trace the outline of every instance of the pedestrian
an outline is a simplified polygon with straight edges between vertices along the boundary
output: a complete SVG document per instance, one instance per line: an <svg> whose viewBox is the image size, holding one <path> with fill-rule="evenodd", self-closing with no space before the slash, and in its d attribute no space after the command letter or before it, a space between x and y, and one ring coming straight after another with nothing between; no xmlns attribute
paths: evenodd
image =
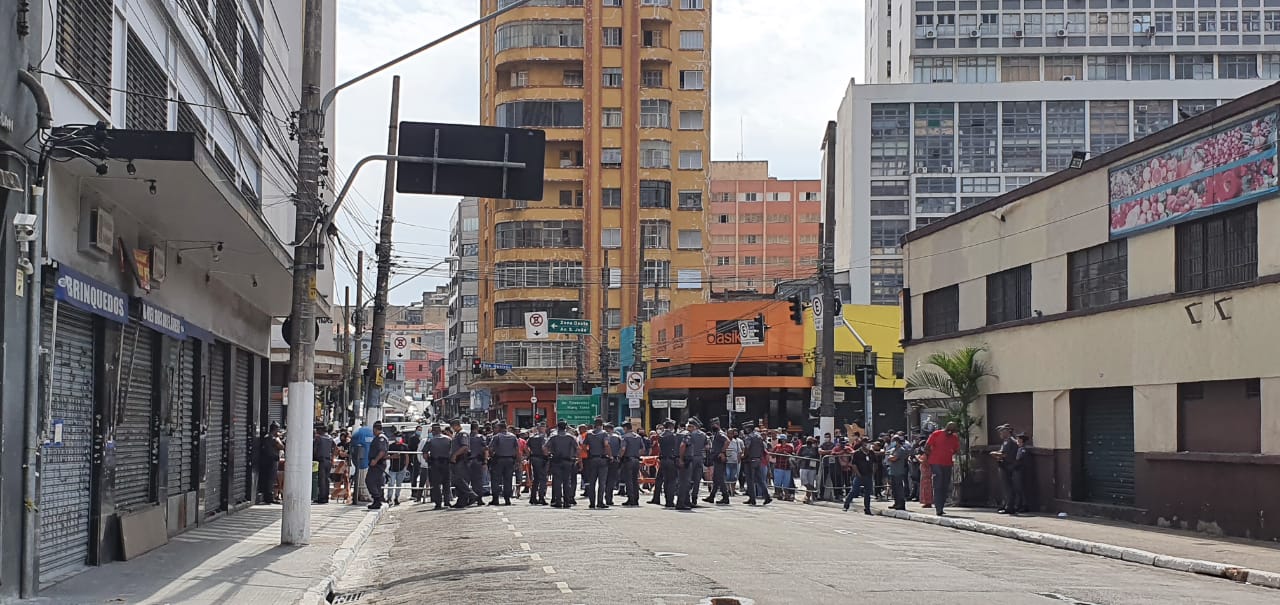
<svg viewBox="0 0 1280 605"><path fill-rule="evenodd" d="M578 444L575 438L569 431L568 424L564 421L558 421L556 434L549 438L544 448L544 454L549 458L552 478L552 498L551 507L556 508L568 508L574 505L574 467L578 460Z"/></svg>
<svg viewBox="0 0 1280 605"><path fill-rule="evenodd" d="M488 441L485 435L486 428L482 426L476 430L472 430L469 440L469 452L468 471L472 489L479 496L473 505L480 506L484 505L483 498L493 493L491 482L487 480L488 471L487 466L489 457L488 448Z"/></svg>
<svg viewBox="0 0 1280 605"><path fill-rule="evenodd" d="M736 428L730 428L727 432L727 444L725 450L725 470L727 487L731 496L736 496L741 480L740 465L743 448L743 443Z"/></svg>
<svg viewBox="0 0 1280 605"><path fill-rule="evenodd" d="M279 504L280 502L275 496L275 489L277 481L278 467L281 454L285 449L279 424L273 421L269 425L267 433L261 437L258 453L258 467L259 471L258 484L262 504Z"/></svg>
<svg viewBox="0 0 1280 605"><path fill-rule="evenodd" d="M997 464L1001 481L1003 502L997 513L1016 515L1019 504L1014 500L1015 486L1014 473L1019 445L1013 436L1014 430L1010 424L1003 424L996 428L1001 442L1000 449L991 453Z"/></svg>
<svg viewBox="0 0 1280 605"><path fill-rule="evenodd" d="M947 422L945 429L934 431L926 442L925 453L932 475L933 494L935 511L938 516L945 516L945 507L951 487L954 457L961 447L958 435L958 425L954 422Z"/></svg>
<svg viewBox="0 0 1280 605"><path fill-rule="evenodd" d="M451 508L461 509L480 501L480 497L473 488L471 483L470 460L470 435L462 429L460 420L454 419L449 422L453 435L451 440L450 463L450 474L455 490L456 501Z"/></svg>
<svg viewBox="0 0 1280 605"><path fill-rule="evenodd" d="M767 505L773 500L768 491L765 475L764 459L766 455L766 448L763 439L755 432L754 427L751 423L745 423L742 428L744 434L743 467L742 472L748 476L748 484L746 489L748 498L744 503L753 506L757 504L757 498L763 497L763 504Z"/></svg>
<svg viewBox="0 0 1280 605"><path fill-rule="evenodd" d="M440 425L434 422L430 428L430 434L420 442L419 462L427 470L431 501L434 505L434 510L440 510L450 505L450 456L452 445L452 440L442 434Z"/></svg>
<svg viewBox="0 0 1280 605"><path fill-rule="evenodd" d="M834 451L837 444L832 438L832 433L824 433L819 445L819 456L821 460L820 467L822 471L820 474L822 485L819 486L822 491L820 498L825 496L826 489L830 486L832 495L836 499L840 499L841 495L837 489L840 473L838 462L834 457Z"/></svg>
<svg viewBox="0 0 1280 605"><path fill-rule="evenodd" d="M404 439L404 435L397 435L395 439L389 446L390 486L392 506L399 506L401 488L404 486L409 470L408 460L409 456L407 452L411 451Z"/></svg>
<svg viewBox="0 0 1280 605"><path fill-rule="evenodd" d="M387 468L387 459L390 444L382 429L382 421L375 421L372 427L374 438L370 444L369 453L369 465L366 477L366 485L372 501L368 508L372 510L380 509L385 502L384 490Z"/></svg>
<svg viewBox="0 0 1280 605"><path fill-rule="evenodd" d="M679 475L679 470L677 461L679 454L680 437L675 433L675 422L668 418L663 425L663 430L659 438L659 464L654 495L653 504L658 504L660 495L664 501L662 505L666 508L676 508L676 492Z"/></svg>
<svg viewBox="0 0 1280 605"><path fill-rule="evenodd" d="M505 422L500 420L489 442L488 447L491 458L490 471L491 493L491 499L488 504L492 506L499 505L499 496L501 495L504 505L510 506L513 489L514 469L518 460L519 448L518 437L510 433Z"/></svg>
<svg viewBox="0 0 1280 605"><path fill-rule="evenodd" d="M897 510L906 510L906 500L908 488L909 461L915 454L914 450L909 443L906 443L902 435L896 435L891 438L889 449L885 453L885 458L889 483L894 502L893 508Z"/></svg>
<svg viewBox="0 0 1280 605"><path fill-rule="evenodd" d="M426 485L427 473L426 466L420 463L418 455L407 455L407 469L408 481L411 488L411 495L414 502L420 502L424 500L424 489ZM425 437L423 425L418 425L413 432L409 434L405 440L406 449L410 452L418 452L422 441Z"/></svg>
<svg viewBox="0 0 1280 605"><path fill-rule="evenodd" d="M871 505L871 498L874 491L874 477L873 454L870 440L863 440L849 457L852 468L853 480L852 485L844 499L843 510L847 512L854 498L860 491L864 502L864 514L872 516Z"/></svg>
<svg viewBox="0 0 1280 605"><path fill-rule="evenodd" d="M918 501L919 499L921 476L921 467L918 455L914 454L908 457L908 476L909 480L908 487L908 500ZM912 446L913 452L917 451L917 447L909 441L905 442Z"/></svg>
<svg viewBox="0 0 1280 605"><path fill-rule="evenodd" d="M606 423L604 427L609 447L611 453L606 469L605 489L606 497L605 505L610 506L614 505L613 499L617 489L621 465L621 454L623 446L621 435L616 433L612 424Z"/></svg>
<svg viewBox="0 0 1280 605"><path fill-rule="evenodd" d="M852 485L852 479L854 475L854 467L852 461L852 455L855 448L851 447L846 437L838 437L831 452L834 468L832 479L832 487L837 500L842 500L846 496L848 487Z"/></svg>
<svg viewBox="0 0 1280 605"><path fill-rule="evenodd" d="M916 450L919 453L914 457L917 459L920 472L919 493L918 500L922 508L927 509L933 507L933 487L931 466L927 462L927 457L924 453L925 444L925 440L921 440L917 443Z"/></svg>
<svg viewBox="0 0 1280 605"><path fill-rule="evenodd" d="M1015 437L1018 447L1013 468L1013 479L1014 507L1012 513L1029 512L1030 508L1026 494L1027 482L1027 476L1031 471L1030 437L1025 433L1018 433Z"/></svg>
<svg viewBox="0 0 1280 605"><path fill-rule="evenodd" d="M370 425L361 424L352 434L351 455L355 464L354 495L351 499L351 504L357 504L368 500L368 494L364 493L364 487L367 481L369 456L368 456L369 448L374 438L374 433Z"/></svg>
<svg viewBox="0 0 1280 605"><path fill-rule="evenodd" d="M801 485L805 491L804 504L811 504L816 501L817 475L819 453L817 439L816 437L810 436L805 439L804 445L799 448L794 466L799 469Z"/></svg>
<svg viewBox="0 0 1280 605"><path fill-rule="evenodd" d="M710 493L703 501L709 504L729 505L730 490L726 481L727 457L728 446L730 441L728 437L721 429L718 419L712 419L711 430L709 438L709 460L712 465L712 473ZM716 501L717 492L721 494L721 499Z"/></svg>
<svg viewBox="0 0 1280 605"><path fill-rule="evenodd" d="M786 434L782 434L777 437L777 441L772 450L773 478L775 497L785 501L794 501L794 485L791 472L791 462L795 451Z"/></svg>
<svg viewBox="0 0 1280 605"><path fill-rule="evenodd" d="M324 423L316 424L313 440L313 461L317 463L317 493L313 503L318 504L327 504L330 496L330 477L333 467L335 443L328 434Z"/></svg>
<svg viewBox="0 0 1280 605"><path fill-rule="evenodd" d="M697 507L697 498L705 468L704 464L707 441L706 433L702 432L699 421L691 417L686 424L686 434L680 446L680 457L681 473L680 480L677 490L678 499L676 509L681 510L688 510Z"/></svg>
<svg viewBox="0 0 1280 605"><path fill-rule="evenodd" d="M603 418L595 417L593 424L593 429L587 433L584 439L587 455L583 475L586 482L586 492L590 509L607 508L608 490L607 484L608 466L612 455L607 434L603 428Z"/></svg>
<svg viewBox="0 0 1280 605"><path fill-rule="evenodd" d="M544 432L546 427L545 423L539 422L534 428L533 433L527 440L531 484L530 489L530 505L547 505L546 499L548 463L545 448L547 438Z"/></svg>
<svg viewBox="0 0 1280 605"><path fill-rule="evenodd" d="M639 506L639 474L640 461L646 441L643 437L632 431L632 426L630 422L625 422L622 427L624 432L622 439L622 448L620 452L620 465L621 479L625 483L627 499L622 505L629 507Z"/></svg>

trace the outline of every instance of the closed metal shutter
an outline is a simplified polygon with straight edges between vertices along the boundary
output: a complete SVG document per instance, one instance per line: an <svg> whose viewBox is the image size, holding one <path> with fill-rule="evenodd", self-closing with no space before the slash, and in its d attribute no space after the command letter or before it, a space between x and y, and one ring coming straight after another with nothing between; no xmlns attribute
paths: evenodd
<svg viewBox="0 0 1280 605"><path fill-rule="evenodd" d="M285 426L283 398L283 387L273 386L270 389L270 401L268 407L268 423L274 422L283 427Z"/></svg>
<svg viewBox="0 0 1280 605"><path fill-rule="evenodd" d="M234 392L232 407L233 418L232 422L233 438L232 445L235 457L232 485L236 504L250 501L249 478L249 470L252 460L248 457L251 451L249 418L252 405L252 386L251 382L253 357L239 350L236 360Z"/></svg>
<svg viewBox="0 0 1280 605"><path fill-rule="evenodd" d="M48 420L61 428L61 444L53 443L43 448L41 458L39 504L39 583L44 586L83 569L88 559L91 506L93 424L94 408L94 317L68 305L59 305L55 339L52 302L45 302L43 314L43 336L52 356L48 409Z"/></svg>
<svg viewBox="0 0 1280 605"><path fill-rule="evenodd" d="M118 417L114 440L116 453L115 485L116 505L118 509L126 511L154 502L151 488L155 446L151 428L155 417L153 397L153 352L155 332L132 321L122 332L123 341L120 370L121 396L124 400L122 414Z"/></svg>
<svg viewBox="0 0 1280 605"><path fill-rule="evenodd" d="M210 514L223 510L223 494L225 494L225 465L224 446L226 426L225 416L225 346L219 343L209 345L210 356L209 369L209 393L208 412L205 420L207 428L206 443L205 511Z"/></svg>
<svg viewBox="0 0 1280 605"><path fill-rule="evenodd" d="M1133 506L1135 501L1134 462L1134 421L1131 389L1107 389L1090 391L1085 395L1082 412L1083 458L1083 468L1086 485L1086 499L1091 502L1121 506Z"/></svg>
<svg viewBox="0 0 1280 605"><path fill-rule="evenodd" d="M171 413L169 431L169 446L168 491L169 496L181 494L193 489L195 441L198 435L197 428L193 423L195 416L195 342L188 339L171 348L171 364L175 369L175 381L172 387Z"/></svg>

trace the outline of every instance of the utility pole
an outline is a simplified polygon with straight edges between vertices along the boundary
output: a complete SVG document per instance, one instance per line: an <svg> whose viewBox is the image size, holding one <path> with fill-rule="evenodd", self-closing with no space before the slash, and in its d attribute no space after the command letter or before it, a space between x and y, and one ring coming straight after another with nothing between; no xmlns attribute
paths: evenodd
<svg viewBox="0 0 1280 605"><path fill-rule="evenodd" d="M350 369L352 365L351 354L352 349L350 339L350 287L344 287L344 303L343 308L341 338L339 342L343 357L342 362L342 390L340 398L341 408L338 419L344 427L346 421L349 408L352 400L350 386Z"/></svg>
<svg viewBox="0 0 1280 605"><path fill-rule="evenodd" d="M820 379L821 400L819 425L822 433L833 433L835 428L834 382L835 378L834 347L835 314L834 253L836 197L835 184L837 123L829 120L824 141L825 157L824 175L826 190L823 228L822 257L820 273L820 297L822 312L821 354L823 360Z"/></svg>
<svg viewBox="0 0 1280 605"><path fill-rule="evenodd" d="M585 354L586 340L584 335L579 335L576 337L577 343L575 354L575 372L574 395L582 395L584 390L585 358ZM580 283L579 292L578 317L583 318L587 317L585 305L586 298L585 293L585 285Z"/></svg>
<svg viewBox="0 0 1280 605"><path fill-rule="evenodd" d="M392 229L397 162L386 162L382 215L380 223L380 235L377 250L377 272L369 357L370 379L365 402L366 418L369 422L382 419L381 409L382 381L378 379L381 374L384 361L383 352L383 342L385 338L387 302L391 265ZM392 92L388 139L388 154L395 154L398 146L398 137L400 78L395 76L392 83Z"/></svg>
<svg viewBox="0 0 1280 605"><path fill-rule="evenodd" d="M354 354L352 371L353 375L351 393L353 417L364 418L363 404L363 380L365 370L361 368L363 351L362 346L364 307L364 287L363 283L364 263L364 250L358 251L356 273L356 303L353 311L354 333Z"/></svg>
<svg viewBox="0 0 1280 605"><path fill-rule="evenodd" d="M604 259L601 277L601 298L598 334L599 356L599 368L601 376L601 402L599 412L602 417L608 413L610 396L608 341L609 337L609 331L607 323L607 316L609 305L609 256L608 249L603 250Z"/></svg>
<svg viewBox="0 0 1280 605"><path fill-rule="evenodd" d="M631 371L644 372L644 365L642 361L643 347L643 333L641 315L643 310L645 275L644 277L645 255L645 249L642 236L640 242L638 268L636 283L637 298L636 302L637 306L635 316L635 332L633 340L633 359ZM647 402L642 402L642 406L648 406Z"/></svg>
<svg viewBox="0 0 1280 605"><path fill-rule="evenodd" d="M319 248L324 236L318 227L317 218L320 212L319 185L321 166L321 142L324 124L320 87L322 82L323 0L305 0L301 84L301 103L298 115L298 153L295 231L296 246L293 254L292 329L288 372L289 390L287 429L291 438L287 440L281 535L281 543L304 546L310 539L311 473L310 436L313 432L315 392L314 382L316 273L319 261Z"/></svg>

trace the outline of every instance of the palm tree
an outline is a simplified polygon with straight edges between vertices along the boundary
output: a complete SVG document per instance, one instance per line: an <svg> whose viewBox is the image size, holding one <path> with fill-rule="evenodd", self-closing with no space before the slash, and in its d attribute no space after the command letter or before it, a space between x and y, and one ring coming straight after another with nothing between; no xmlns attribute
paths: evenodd
<svg viewBox="0 0 1280 605"><path fill-rule="evenodd" d="M927 358L924 365L907 378L906 391L910 393L932 393L940 396L949 412L946 421L959 424L962 444L959 478L963 480L970 470L970 440L973 427L982 425L982 418L970 415L970 407L980 396L982 379L996 377L989 362L979 357L987 353L986 347L968 347L949 353L934 353Z"/></svg>

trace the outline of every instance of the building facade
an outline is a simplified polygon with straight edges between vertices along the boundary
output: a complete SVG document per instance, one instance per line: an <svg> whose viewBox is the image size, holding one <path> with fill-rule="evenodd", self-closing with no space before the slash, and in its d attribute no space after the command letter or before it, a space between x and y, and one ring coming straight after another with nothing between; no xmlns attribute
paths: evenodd
<svg viewBox="0 0 1280 605"><path fill-rule="evenodd" d="M728 290L769 292L780 282L814 276L818 265L820 228L822 209L820 180L779 180L769 176L768 161L715 161L711 167L711 200L708 216L708 232L710 236L711 288L714 293Z"/></svg>
<svg viewBox="0 0 1280 605"><path fill-rule="evenodd" d="M897 304L902 278L902 257L896 241L906 232L1067 167L1073 152L1102 153L1280 79L1280 6L1264 0L1189 3L1172 0L1129 1L1079 0L1002 0L930 1L878 0L868 7L866 84L851 83L839 110L836 187L838 229L836 267L843 292L854 303Z"/></svg>
<svg viewBox="0 0 1280 605"><path fill-rule="evenodd" d="M1273 85L1016 191L995 198L906 236L906 364L910 369L933 353L983 345L997 377L985 381L974 414L986 418L984 428L1010 423L1032 435L1039 509L1120 517L1141 522L1271 540L1280 535L1260 512L1280 497L1274 477L1280 457L1280 372L1271 357L1280 332L1269 311L1280 298L1280 241L1269 227L1280 222L1276 134L1280 111L1280 85Z"/></svg>
<svg viewBox="0 0 1280 605"><path fill-rule="evenodd" d="M290 308L296 153L287 126L300 77L302 27L300 11L275 13L252 1L5 3L3 46L11 44L13 25L29 60L16 66L6 53L0 67L9 82L17 69L38 62L36 85L49 100L52 130L35 139L28 119L14 120L18 140L44 141L41 152L58 161L50 163L43 199L29 200L41 256L33 259L23 288L5 287L25 298L5 303L6 343L21 337L8 331L9 313L33 303L39 330L36 363L41 386L32 417L40 447L38 493L4 490L5 540L27 509L38 515L33 562L4 542L0 601L17 588L11 565L31 564L35 586L44 588L85 568L144 553L167 537L252 505L256 479L253 464L257 434L270 422L270 358L274 318L287 315ZM325 3L324 88L333 86L334 2ZM333 292L332 272L321 271L316 287L326 298ZM25 382L15 375L5 368L5 388ZM7 390L4 431L11 430ZM1 113L10 112L9 99L0 95ZM22 475L4 466L5 481ZM316 315L329 316L327 301ZM14 20L12 6L26 11Z"/></svg>
<svg viewBox="0 0 1280 605"><path fill-rule="evenodd" d="M483 28L481 36L481 122L486 125L543 128L547 133L546 184L542 202L479 201L478 263L484 278L479 285L478 356L489 362L509 364L514 370L502 375L488 373L479 377L495 407L529 405L529 383L552 393L560 375L570 383L566 391L579 390L620 345L616 327L635 324L666 310L706 300L707 293L705 200L709 157L711 12L710 0L630 0L604 3L569 0L540 0L505 14ZM583 338L562 334L534 341L526 340L525 313L545 310L554 318L579 318L593 321L592 332ZM480 7L487 13L507 4L506 0L485 0Z"/></svg>
<svg viewBox="0 0 1280 605"><path fill-rule="evenodd" d="M437 407L443 417L470 407L470 386L473 379L472 365L477 353L479 310L479 268L478 264L479 230L479 201L475 198L463 198L456 207L450 222L450 254L459 259L453 264L449 285L447 321L448 347L446 359L447 391L444 404Z"/></svg>

